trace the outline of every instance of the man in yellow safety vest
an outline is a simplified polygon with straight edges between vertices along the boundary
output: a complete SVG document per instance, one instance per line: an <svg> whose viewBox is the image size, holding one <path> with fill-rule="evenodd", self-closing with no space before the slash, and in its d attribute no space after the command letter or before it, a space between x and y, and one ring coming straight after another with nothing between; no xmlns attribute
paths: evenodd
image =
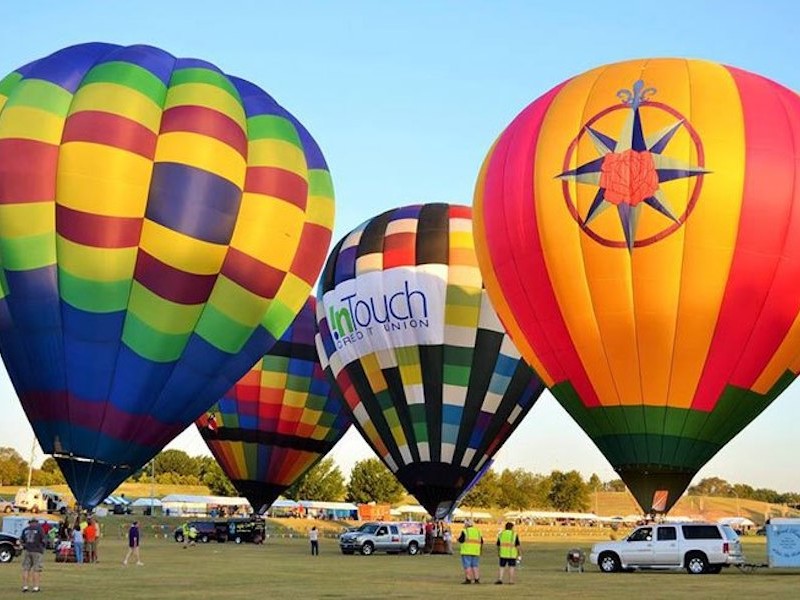
<svg viewBox="0 0 800 600"><path fill-rule="evenodd" d="M480 584L479 562L483 541L480 531L476 528L471 520L467 519L465 522L465 527L462 531L459 537L461 560L465 575L465 579L464 584Z"/></svg>
<svg viewBox="0 0 800 600"><path fill-rule="evenodd" d="M519 539L513 528L514 526L512 522L507 522L504 530L499 533L496 544L498 549L499 559L499 572L496 584L503 584L504 575L504 571L508 571L508 584L514 584L515 573L515 569L520 553L519 549L520 543Z"/></svg>

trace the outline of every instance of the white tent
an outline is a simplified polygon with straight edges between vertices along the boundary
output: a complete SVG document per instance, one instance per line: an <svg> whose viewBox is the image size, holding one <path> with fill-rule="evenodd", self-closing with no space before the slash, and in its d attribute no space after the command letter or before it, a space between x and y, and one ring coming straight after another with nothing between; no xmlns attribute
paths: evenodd
<svg viewBox="0 0 800 600"><path fill-rule="evenodd" d="M727 524L736 529L743 529L756 526L756 523L748 518L744 517L727 517L718 519L718 522L722 524Z"/></svg>
<svg viewBox="0 0 800 600"><path fill-rule="evenodd" d="M140 498L134 501L131 505L133 507L162 507L162 502L157 498L152 498L148 497L146 498Z"/></svg>
<svg viewBox="0 0 800 600"><path fill-rule="evenodd" d="M172 494L162 498L161 501L163 510L173 515L206 515L209 511L209 507L218 506L225 506L250 507L249 503L246 498L240 497L204 496L176 494Z"/></svg>

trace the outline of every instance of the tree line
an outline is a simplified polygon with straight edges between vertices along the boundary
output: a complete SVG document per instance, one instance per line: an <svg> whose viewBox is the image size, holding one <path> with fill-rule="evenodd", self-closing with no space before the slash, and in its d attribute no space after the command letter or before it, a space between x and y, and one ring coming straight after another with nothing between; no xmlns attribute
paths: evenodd
<svg viewBox="0 0 800 600"><path fill-rule="evenodd" d="M556 470L547 475L533 473L523 469L505 469L498 472L490 468L463 498L460 505L472 508L504 508L514 510L588 511L591 507L593 493L600 491L626 491L626 485L619 479L604 482L594 473L586 481L578 471L563 472ZM327 458L319 462L285 492L284 496L294 500L309 499L324 501L348 501L356 503L396 503L404 497L406 490L378 458L372 458L356 462L347 480L333 459ZM155 483L178 485L204 485L215 495L234 496L238 493L215 459L209 456L191 456L182 450L170 449L161 452L149 463L130 477L128 481L150 484L155 473ZM728 497L795 506L800 505L800 493L792 492L783 493L739 483L732 484L718 477L704 478L697 484L688 488L688 495ZM11 486L27 484L29 465L14 448L0 447L0 485ZM35 486L46 486L66 483L57 462L49 456L38 469L33 469L31 483Z"/></svg>

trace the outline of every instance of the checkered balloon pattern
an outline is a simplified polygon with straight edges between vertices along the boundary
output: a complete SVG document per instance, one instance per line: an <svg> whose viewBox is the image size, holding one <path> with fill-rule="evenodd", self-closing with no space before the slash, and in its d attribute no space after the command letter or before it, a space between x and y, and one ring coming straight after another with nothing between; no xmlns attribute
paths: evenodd
<svg viewBox="0 0 800 600"><path fill-rule="evenodd" d="M322 362L341 390L356 427L388 467L431 514L450 512L459 496L493 456L533 405L544 387L509 339L486 296L474 249L470 207L442 204L425 204L391 210L367 222L344 237L334 249L325 267L318 292L317 318L319 325L317 344Z"/></svg>
<svg viewBox="0 0 800 600"><path fill-rule="evenodd" d="M350 420L337 390L321 367L315 345L317 326L315 318L316 300L312 295L280 341L248 371L197 423L198 428L213 454L238 491L247 498L256 511L269 507L276 498L329 452L350 426Z"/></svg>

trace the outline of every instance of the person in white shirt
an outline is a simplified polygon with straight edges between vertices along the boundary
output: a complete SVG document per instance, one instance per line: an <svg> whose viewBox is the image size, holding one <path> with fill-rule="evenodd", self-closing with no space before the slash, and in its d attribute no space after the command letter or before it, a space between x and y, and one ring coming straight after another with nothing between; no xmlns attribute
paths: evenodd
<svg viewBox="0 0 800 600"><path fill-rule="evenodd" d="M311 546L311 555L319 555L319 543L318 539L319 539L318 535L319 533L316 526L311 528L309 534L309 538Z"/></svg>

